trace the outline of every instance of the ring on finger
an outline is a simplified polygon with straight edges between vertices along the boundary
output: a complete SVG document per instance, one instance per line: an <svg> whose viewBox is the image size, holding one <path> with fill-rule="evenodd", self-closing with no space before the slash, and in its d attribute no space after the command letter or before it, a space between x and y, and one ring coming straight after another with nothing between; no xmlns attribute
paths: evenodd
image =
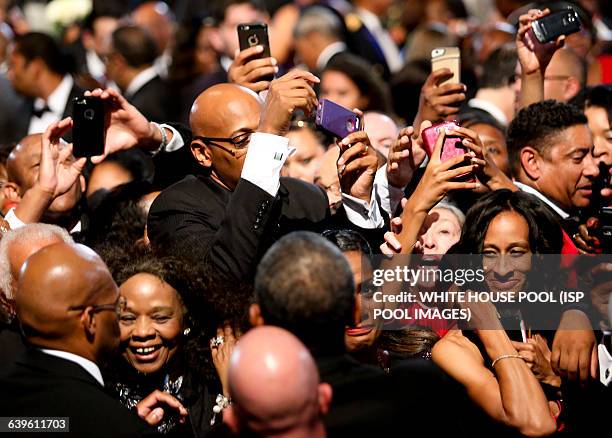
<svg viewBox="0 0 612 438"><path fill-rule="evenodd" d="M225 339L224 340L224 336L217 336L215 337L210 340L211 348L217 348L224 343Z"/></svg>

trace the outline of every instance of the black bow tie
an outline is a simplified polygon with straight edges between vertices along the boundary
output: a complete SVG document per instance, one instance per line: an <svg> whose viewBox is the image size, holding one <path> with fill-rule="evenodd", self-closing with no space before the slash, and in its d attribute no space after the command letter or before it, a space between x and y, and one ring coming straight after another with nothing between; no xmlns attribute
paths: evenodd
<svg viewBox="0 0 612 438"><path fill-rule="evenodd" d="M47 112L51 112L51 110L46 104L43 108L39 109L33 108L32 113L35 117L41 118L43 114L44 114Z"/></svg>

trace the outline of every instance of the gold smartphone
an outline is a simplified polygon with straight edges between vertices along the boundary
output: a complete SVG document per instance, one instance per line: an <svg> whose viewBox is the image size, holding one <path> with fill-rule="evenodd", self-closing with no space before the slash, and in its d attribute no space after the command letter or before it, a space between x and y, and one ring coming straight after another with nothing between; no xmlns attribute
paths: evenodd
<svg viewBox="0 0 612 438"><path fill-rule="evenodd" d="M456 84L460 83L461 59L459 47L442 47L432 50L431 57L432 71L434 71L446 68L450 69L453 73L452 77L438 84L439 85L446 83Z"/></svg>

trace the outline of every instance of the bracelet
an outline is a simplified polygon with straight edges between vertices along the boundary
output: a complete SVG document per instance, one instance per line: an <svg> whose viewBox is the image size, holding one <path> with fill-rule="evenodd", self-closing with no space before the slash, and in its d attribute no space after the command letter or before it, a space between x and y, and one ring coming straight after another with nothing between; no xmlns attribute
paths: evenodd
<svg viewBox="0 0 612 438"><path fill-rule="evenodd" d="M150 122L155 125L160 132L160 133L162 140L159 147L158 148L152 155L156 155L160 152L164 150L168 143L168 140L167 135L165 130L162 126L155 122Z"/></svg>
<svg viewBox="0 0 612 438"><path fill-rule="evenodd" d="M221 394L218 394L216 398L216 403L214 407L213 405L213 411L215 414L219 413L224 409L228 407L231 403L231 400L227 397Z"/></svg>
<svg viewBox="0 0 612 438"><path fill-rule="evenodd" d="M494 367L498 361L500 361L504 359L512 358L516 358L520 359L525 360L525 358L519 354L508 354L506 355L502 355L498 357L493 361L491 366Z"/></svg>

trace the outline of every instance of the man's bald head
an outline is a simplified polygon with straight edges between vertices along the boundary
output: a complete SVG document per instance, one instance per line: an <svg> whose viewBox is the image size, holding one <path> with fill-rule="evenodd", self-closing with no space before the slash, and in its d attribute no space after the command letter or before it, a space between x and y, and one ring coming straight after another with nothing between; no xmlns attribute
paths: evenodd
<svg viewBox="0 0 612 438"><path fill-rule="evenodd" d="M585 86L586 80L586 66L585 61L581 58L572 50L568 48L563 48L556 51L546 69L545 76L544 91L545 99L552 99L564 102L568 102L572 98Z"/></svg>
<svg viewBox="0 0 612 438"><path fill-rule="evenodd" d="M261 110L261 104L256 94L249 89L233 84L224 83L215 85L202 92L196 99L191 109L190 120L190 126L195 136L199 135L212 137L211 132L218 132L223 131L234 118L242 119L249 113L255 113L258 121Z"/></svg>
<svg viewBox="0 0 612 438"><path fill-rule="evenodd" d="M191 146L192 153L199 164L211 171L211 177L216 181L230 190L234 189L241 175L250 135L257 130L262 107L257 95L250 90L234 84L218 84L208 89L199 95L191 108L190 125L194 136ZM213 142L205 141L197 137L211 137L227 139ZM230 142L230 138L239 138L243 139L238 147Z"/></svg>
<svg viewBox="0 0 612 438"><path fill-rule="evenodd" d="M22 325L27 340L35 345L72 352L96 361L103 350L116 348L118 341L118 327L116 315L112 312L97 312L91 306L115 303L119 297L117 288L105 264L95 252L86 246L75 244L58 243L46 247L31 256L23 266L20 274L16 299L17 315Z"/></svg>
<svg viewBox="0 0 612 438"><path fill-rule="evenodd" d="M26 173L28 169L35 165L40 161L41 151L41 146L42 134L38 133L36 134L31 134L23 138L12 150L7 159L7 169L8 181L16 183L21 187L26 187L25 191L28 186Z"/></svg>
<svg viewBox="0 0 612 438"><path fill-rule="evenodd" d="M278 327L263 326L251 330L240 340L231 357L228 373L228 382L234 406L229 420L230 426L237 425L237 431L251 430L261 436L271 435L284 430L287 436L316 436L321 429L320 417L327 412L331 398L331 388L325 384L320 385L318 372L313 359L306 347L292 334Z"/></svg>

